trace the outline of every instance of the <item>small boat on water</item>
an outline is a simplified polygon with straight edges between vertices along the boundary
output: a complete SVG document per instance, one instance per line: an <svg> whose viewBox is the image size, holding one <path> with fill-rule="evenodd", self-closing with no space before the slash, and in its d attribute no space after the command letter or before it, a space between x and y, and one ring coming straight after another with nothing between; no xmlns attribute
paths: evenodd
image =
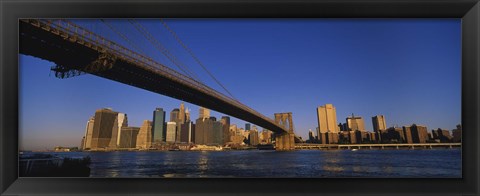
<svg viewBox="0 0 480 196"><path fill-rule="evenodd" d="M350 151L357 151L359 149L353 149Z"/></svg>

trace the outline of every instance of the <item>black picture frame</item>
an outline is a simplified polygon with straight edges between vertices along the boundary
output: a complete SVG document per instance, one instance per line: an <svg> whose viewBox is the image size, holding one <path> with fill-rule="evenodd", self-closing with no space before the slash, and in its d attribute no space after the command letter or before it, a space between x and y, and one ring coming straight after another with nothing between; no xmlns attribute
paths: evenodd
<svg viewBox="0 0 480 196"><path fill-rule="evenodd" d="M480 31L480 5L477 0L298 0L196 0L125 1L93 0L41 0L37 1L23 0L14 1L2 0L0 6L1 19L0 27L1 31L0 104L0 195L94 195L101 194L124 195L145 195L149 194L164 195L177 194L188 195L325 195L479 195L479 141L479 119ZM218 178L204 179L88 178L18 178L18 47L18 18L157 18L159 17L204 18L216 17L229 18L326 18L462 18L462 116L463 135L462 152L462 179L445 179L403 178L391 179L357 178L295 179L289 178L267 179L260 178L222 179Z"/></svg>

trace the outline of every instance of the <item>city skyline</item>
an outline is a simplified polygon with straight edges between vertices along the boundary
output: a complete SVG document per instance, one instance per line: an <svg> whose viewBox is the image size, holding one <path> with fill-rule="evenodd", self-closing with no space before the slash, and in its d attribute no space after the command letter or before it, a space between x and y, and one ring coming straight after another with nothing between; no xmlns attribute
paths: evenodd
<svg viewBox="0 0 480 196"><path fill-rule="evenodd" d="M169 24L175 29L204 62L210 62L210 68L241 102L271 118L275 112L292 112L297 135L306 140L309 129L315 130L317 122L314 109L324 104L331 103L336 106L338 123L344 123L343 119L352 113L362 117L366 122L366 130L373 131L369 118L378 115L384 115L387 120L387 127L394 125L405 126L414 123L426 125L429 130L440 128L452 130L456 124L460 124L460 22L456 20L394 20L391 24L383 20L357 20L353 22L346 20L330 21L316 21L308 20L280 23L267 20L253 21L234 21L238 28L226 21L210 20L199 22L216 30L224 25L230 28L223 36L207 35L207 30L199 30L197 34L185 35L186 29L199 27L195 20L168 20ZM80 135L84 135L84 129L93 109L109 107L129 115L129 124L140 126L142 121L149 119L153 110L159 106L169 113L173 108L177 108L181 101L89 75L85 75L62 80L49 75L49 68L53 63L26 56L20 54L20 145L33 145L37 142L52 145L64 145L53 142L73 138L73 144L78 145ZM317 38L321 41L335 42L333 50L350 49L350 55L356 63L347 64L344 59L320 61L327 55L314 56L319 52L332 53L310 42L313 38ZM400 51L388 51L393 48L376 39L395 41L378 35L389 32L395 34L389 37L403 38L400 33L406 33L410 45L405 46ZM295 46L303 46L306 50L296 52L296 56L286 47L266 47L267 42L275 40ZM268 36L273 30L290 26L293 28L277 36L295 37L294 42L281 41ZM327 40L310 32L303 38L296 37L312 30L318 34L322 26L344 27L337 30L338 37L333 37L335 30L327 29L328 33L320 34L332 38ZM259 57L248 51L243 51L248 44L242 44L248 38L259 42L256 46L265 56ZM240 28L250 36L231 38L235 50L221 43L232 33ZM268 81L276 74L287 78L292 77L299 80L282 83ZM403 64L390 59L394 65L384 67L387 61L381 55L398 56L395 60L404 62ZM289 63L281 63L282 59L288 62L302 64L305 70L295 70L297 66L287 67ZM419 47L428 51L425 57L415 55L413 50ZM348 34L345 28L360 30L361 35ZM317 66L316 61L308 61L314 57L320 62L328 62L332 65ZM321 70L329 70L334 74L318 76L316 73ZM250 26L258 27L258 34L243 29ZM191 111L198 111L198 106L189 103L186 107ZM232 124L245 125L245 121L232 118ZM262 64L276 64L279 71L268 66L262 67ZM284 95L283 89L292 89L293 95ZM224 115L213 110L211 115L219 118ZM294 88L299 85L306 88L303 92ZM64 117L64 124L58 124L58 117ZM299 32L292 27L303 27L307 29ZM234 51L250 54L234 56ZM262 93L265 88L272 88L267 92L273 96ZM245 64L247 59L252 65L229 65L231 64ZM413 56L420 59L407 59L404 55ZM192 119L198 118L196 112L192 112ZM46 87L54 92L41 92ZM430 35L435 29L442 33ZM68 101L75 101L79 106L72 105ZM47 110L50 115L39 115ZM307 50L313 48L317 49L317 53ZM248 77L241 77L243 73L248 73ZM210 46L206 49L201 49L203 45ZM333 66L343 64L340 69ZM228 69L220 70L224 64ZM368 47L367 43L372 44L376 47ZM377 58L369 59L375 53ZM238 63L239 58L246 58ZM54 120L49 122L47 116ZM425 41L419 44L414 41ZM247 58L252 55L257 58ZM361 75L354 77L360 71ZM320 92L314 92L318 87ZM212 43L206 44L207 39ZM438 54L452 54L443 56ZM394 70L394 74L387 72ZM354 40L359 37L364 39ZM434 61L428 59L434 57Z"/></svg>

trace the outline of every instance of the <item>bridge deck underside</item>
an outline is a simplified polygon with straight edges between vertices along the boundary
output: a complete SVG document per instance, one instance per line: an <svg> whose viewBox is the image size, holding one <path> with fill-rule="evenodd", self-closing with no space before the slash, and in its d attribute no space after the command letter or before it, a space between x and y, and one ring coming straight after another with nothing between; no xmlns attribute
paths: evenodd
<svg viewBox="0 0 480 196"><path fill-rule="evenodd" d="M205 107L253 123L277 133L284 133L286 132L277 125L265 120L260 117L240 108L228 103L221 99L199 90L183 84L137 65L118 59L112 69L100 72L89 73L102 77L157 93ZM96 51L83 45L68 41L47 31L34 27L29 24L20 22L20 53L33 56L54 62L55 64L74 69L80 69L98 58L100 54Z"/></svg>

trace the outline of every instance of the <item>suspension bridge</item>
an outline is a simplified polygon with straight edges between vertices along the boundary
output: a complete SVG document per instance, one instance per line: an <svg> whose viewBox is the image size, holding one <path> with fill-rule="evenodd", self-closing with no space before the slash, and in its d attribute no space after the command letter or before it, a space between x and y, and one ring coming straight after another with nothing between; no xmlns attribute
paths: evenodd
<svg viewBox="0 0 480 196"><path fill-rule="evenodd" d="M109 40L79 25L67 20L21 19L19 23L20 36L19 41L20 54L33 56L56 63L52 70L58 78L68 78L87 73L147 90L204 107L250 122L275 132L277 150L295 150L295 140L299 140L294 135L292 118L291 113L277 113L273 120L236 100L232 95L205 67L186 45L174 34L175 39L181 44L194 59L230 96L225 95L203 83L176 58L152 36L144 26L134 20L129 21L139 32L181 70L183 74L141 53L141 49L137 47L131 49ZM116 32L127 41L131 40L120 32ZM172 33L174 32L162 21L163 25ZM113 31L114 27L102 20Z"/></svg>

